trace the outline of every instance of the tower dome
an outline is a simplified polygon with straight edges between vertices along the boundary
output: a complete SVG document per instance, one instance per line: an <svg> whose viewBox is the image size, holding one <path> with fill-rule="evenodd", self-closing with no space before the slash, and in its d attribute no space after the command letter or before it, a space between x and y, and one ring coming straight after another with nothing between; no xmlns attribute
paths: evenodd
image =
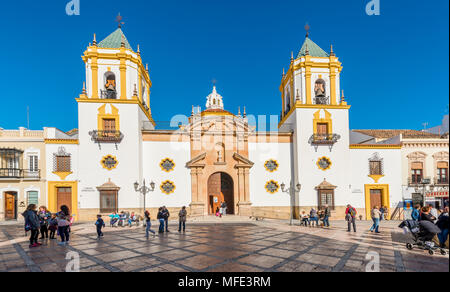
<svg viewBox="0 0 450 292"><path fill-rule="evenodd" d="M206 109L224 109L223 101L223 97L219 94L217 93L216 86L213 86L213 90L211 94L207 97Z"/></svg>

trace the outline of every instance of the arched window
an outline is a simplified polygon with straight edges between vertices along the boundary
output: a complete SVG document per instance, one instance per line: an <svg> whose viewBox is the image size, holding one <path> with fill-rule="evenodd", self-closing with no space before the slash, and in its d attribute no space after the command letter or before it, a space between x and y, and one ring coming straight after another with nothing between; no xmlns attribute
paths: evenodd
<svg viewBox="0 0 450 292"><path fill-rule="evenodd" d="M109 71L104 74L104 78L105 90L101 90L102 98L107 99L115 99L117 98L116 89L116 78L114 73L110 71Z"/></svg>
<svg viewBox="0 0 450 292"><path fill-rule="evenodd" d="M328 104L328 101L326 97L326 82L322 79L321 78L316 80L315 85L314 91L315 93L315 100L316 104Z"/></svg>

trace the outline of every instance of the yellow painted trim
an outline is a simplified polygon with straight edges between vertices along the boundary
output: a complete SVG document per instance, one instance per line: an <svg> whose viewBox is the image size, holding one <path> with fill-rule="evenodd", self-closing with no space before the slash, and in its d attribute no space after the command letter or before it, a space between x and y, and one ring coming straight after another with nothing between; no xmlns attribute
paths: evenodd
<svg viewBox="0 0 450 292"><path fill-rule="evenodd" d="M57 188L62 187L70 187L72 190L72 207L71 214L75 215L75 221L79 220L78 219L78 182L74 181L63 182L59 182L49 181L48 184L48 209L53 213L54 213L58 212L57 207Z"/></svg>
<svg viewBox="0 0 450 292"><path fill-rule="evenodd" d="M387 184L382 185L380 184L366 184L365 187L365 202L366 216L367 220L371 220L371 207L370 194L370 190L382 190L382 200L381 204L389 209L388 210L388 214L390 214L390 202L389 189L389 185Z"/></svg>
<svg viewBox="0 0 450 292"><path fill-rule="evenodd" d="M103 157L100 162L103 168L109 171L111 171L117 168L117 167L119 163L119 162L116 157L116 156L111 155L107 155ZM110 157L114 159L117 163L115 164L113 168L110 168L106 167L105 160Z"/></svg>
<svg viewBox="0 0 450 292"><path fill-rule="evenodd" d="M324 156L324 157L319 158L316 164L320 170L325 171L329 170L331 168L333 163L332 162L330 158ZM321 167L319 163L322 159L325 159L329 161L329 166L326 168L325 169Z"/></svg>
<svg viewBox="0 0 450 292"><path fill-rule="evenodd" d="M100 131L104 130L103 127L103 120L106 119L114 119L115 121L115 126L117 131L120 131L120 118L119 111L116 107L111 104L111 114L106 114L106 104L105 104L98 108L98 130Z"/></svg>
<svg viewBox="0 0 450 292"><path fill-rule="evenodd" d="M367 176L373 179L375 183L378 183L380 179L384 177L384 175L369 175Z"/></svg>
<svg viewBox="0 0 450 292"><path fill-rule="evenodd" d="M313 126L313 133L315 134L319 133L317 131L317 127L319 123L328 125L328 134L329 134L333 133L333 129L332 116L327 110L323 110L325 111L325 118L320 118L320 116L321 110L318 110L318 111L314 113Z"/></svg>
<svg viewBox="0 0 450 292"><path fill-rule="evenodd" d="M358 144L354 145L350 145L350 149L402 149L402 146L400 145L375 145L361 144Z"/></svg>
<svg viewBox="0 0 450 292"><path fill-rule="evenodd" d="M44 140L45 144L70 144L77 145L79 144L79 140L75 140L57 139L46 139Z"/></svg>
<svg viewBox="0 0 450 292"><path fill-rule="evenodd" d="M169 180L165 180L167 181L162 182L160 186L160 187L161 190L164 194L169 195L175 192L176 188L175 184L171 181ZM161 187L167 183L168 183L172 184L174 188L173 189L172 191L168 193Z"/></svg>
<svg viewBox="0 0 450 292"><path fill-rule="evenodd" d="M273 159L271 159L267 160L264 164L264 166L267 171L272 173L278 170L280 165L277 160ZM272 170L269 169L266 165L269 161L273 161L275 162L277 166L276 169Z"/></svg>
<svg viewBox="0 0 450 292"><path fill-rule="evenodd" d="M352 107L351 106L346 104L338 105L317 105L313 104L307 105L309 104L302 104L299 100L292 108L289 112L288 114L284 115L284 117L280 123L279 122L279 127L281 127L295 110L298 109L333 109L348 110Z"/></svg>
<svg viewBox="0 0 450 292"><path fill-rule="evenodd" d="M76 101L82 103L93 103L114 104L135 104L139 105L141 109L153 125L156 126L156 124L153 119L151 115L150 111L147 111L139 100L131 99L125 100L115 99L84 99L76 98Z"/></svg>
<svg viewBox="0 0 450 292"><path fill-rule="evenodd" d="M64 181L67 177L68 176L74 172L54 172L52 173L60 177L60 179Z"/></svg>
<svg viewBox="0 0 450 292"><path fill-rule="evenodd" d="M280 188L280 186L278 182L273 180L271 180L267 182L265 186L265 188L266 192L270 194L274 194L278 192ZM270 183L274 183L277 187L276 191L272 192L268 190L268 186Z"/></svg>
<svg viewBox="0 0 450 292"><path fill-rule="evenodd" d="M176 167L176 165L173 160L169 158L166 158L162 160L159 165L160 165L160 167L162 170L163 171L168 173L172 171L174 171L175 167ZM168 170L164 169L162 165L163 165L163 163L167 160L169 160L173 165L172 169Z"/></svg>
<svg viewBox="0 0 450 292"><path fill-rule="evenodd" d="M202 112L201 115L202 117L207 116L235 116L231 113L227 112Z"/></svg>

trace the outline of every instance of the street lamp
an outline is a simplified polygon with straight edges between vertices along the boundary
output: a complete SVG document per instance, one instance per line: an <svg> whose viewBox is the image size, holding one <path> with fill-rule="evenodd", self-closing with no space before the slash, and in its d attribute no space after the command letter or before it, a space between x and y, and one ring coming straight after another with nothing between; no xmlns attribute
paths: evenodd
<svg viewBox="0 0 450 292"><path fill-rule="evenodd" d="M283 193L290 193L291 203L292 205L293 198L293 194L290 190L294 190L294 195L295 197L295 193L299 193L301 191L301 187L302 187L300 183L297 183L294 187L294 183L292 182L291 181L291 185L287 190L286 188L286 184L282 183L281 185L281 189ZM292 225L293 217L293 207L291 204L290 209L290 225ZM294 202L295 204L295 201Z"/></svg>
<svg viewBox="0 0 450 292"><path fill-rule="evenodd" d="M144 211L145 213L146 203L146 197L147 193L152 192L155 190L155 184L153 181L150 183L150 187L147 187L146 185L145 178L141 187L137 181L134 184L134 188L136 192L140 192L144 197Z"/></svg>

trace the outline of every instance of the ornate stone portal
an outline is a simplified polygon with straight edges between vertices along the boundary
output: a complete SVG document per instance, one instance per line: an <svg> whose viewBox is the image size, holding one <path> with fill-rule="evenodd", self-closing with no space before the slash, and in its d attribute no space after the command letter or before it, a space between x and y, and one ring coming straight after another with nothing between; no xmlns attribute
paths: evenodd
<svg viewBox="0 0 450 292"><path fill-rule="evenodd" d="M208 187L208 181L212 175L219 173L223 173L230 177L233 184L233 202L226 202L229 206L229 210L233 210L235 215L247 216L251 216L251 206L249 190L249 171L255 164L248 159L248 139L250 131L246 117L236 116L227 111L223 110L223 105L222 98L216 98L216 103L212 97L218 97L217 93L214 88L212 96L208 96L208 103L209 107L204 111L200 113L194 114L190 117L190 124L183 130L189 133L191 145L191 160L185 166L191 170L192 195L191 212L192 216L202 216L210 213L212 203L215 203L209 199L215 195L209 194ZM220 101L219 106L217 101Z"/></svg>

